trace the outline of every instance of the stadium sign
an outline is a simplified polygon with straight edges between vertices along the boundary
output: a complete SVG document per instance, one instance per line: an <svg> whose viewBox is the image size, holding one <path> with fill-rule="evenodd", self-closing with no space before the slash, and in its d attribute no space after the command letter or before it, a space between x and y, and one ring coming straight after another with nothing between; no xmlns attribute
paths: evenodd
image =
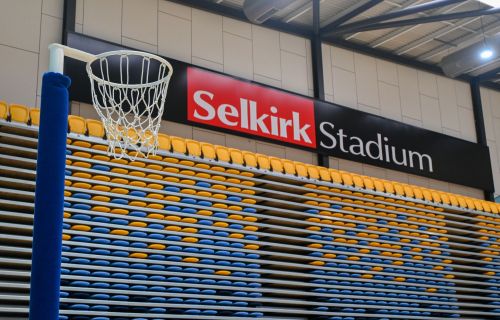
<svg viewBox="0 0 500 320"><path fill-rule="evenodd" d="M208 70L166 57L172 64L174 70L169 89L163 118L167 120L303 149L321 154L373 165L490 191L494 189L488 148L478 144L331 103L319 100ZM91 103L89 84L84 64L70 60L65 64L66 72L72 79L71 96L73 100ZM122 46L74 33L69 33L67 42L70 46L93 53L123 49Z"/></svg>

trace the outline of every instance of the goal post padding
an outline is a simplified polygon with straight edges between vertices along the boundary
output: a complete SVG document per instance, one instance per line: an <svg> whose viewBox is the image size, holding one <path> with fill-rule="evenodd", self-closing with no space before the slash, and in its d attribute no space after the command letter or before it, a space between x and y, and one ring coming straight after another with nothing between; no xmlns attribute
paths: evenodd
<svg viewBox="0 0 500 320"><path fill-rule="evenodd" d="M56 320L59 316L59 305L62 233L63 218L67 128L68 124L69 98L68 89L72 80L60 73L49 72L43 75L41 99L41 106L36 173L35 205L34 216L30 294L30 309L29 316L30 320Z"/></svg>

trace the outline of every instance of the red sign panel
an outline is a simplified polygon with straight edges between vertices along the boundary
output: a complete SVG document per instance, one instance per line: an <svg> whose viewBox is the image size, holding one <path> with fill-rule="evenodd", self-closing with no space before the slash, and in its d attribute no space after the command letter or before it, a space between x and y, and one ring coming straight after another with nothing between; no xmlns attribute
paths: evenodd
<svg viewBox="0 0 500 320"><path fill-rule="evenodd" d="M258 136L312 148L316 148L316 138L313 100L246 82L196 68L188 67L187 85L188 115L189 121L246 133Z"/></svg>

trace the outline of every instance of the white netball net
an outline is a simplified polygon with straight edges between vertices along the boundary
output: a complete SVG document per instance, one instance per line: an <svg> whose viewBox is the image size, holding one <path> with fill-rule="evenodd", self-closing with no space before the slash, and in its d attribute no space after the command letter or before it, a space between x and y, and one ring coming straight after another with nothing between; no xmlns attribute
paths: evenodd
<svg viewBox="0 0 500 320"><path fill-rule="evenodd" d="M133 160L139 157L145 157L156 154L158 146L158 133L160 126L168 87L172 72L172 67L167 61L157 56L142 52L121 50L97 55L93 61L87 63L87 72L90 78L93 104L104 125L108 142L108 153L116 158L126 158Z"/></svg>

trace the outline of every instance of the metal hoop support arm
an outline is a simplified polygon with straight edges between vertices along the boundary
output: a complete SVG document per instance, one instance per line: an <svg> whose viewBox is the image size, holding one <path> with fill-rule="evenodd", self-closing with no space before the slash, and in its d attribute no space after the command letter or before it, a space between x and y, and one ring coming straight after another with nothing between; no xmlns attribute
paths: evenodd
<svg viewBox="0 0 500 320"><path fill-rule="evenodd" d="M65 56L82 61L87 63L95 59L96 57L95 55L57 43L49 44L49 71L51 72L64 73L64 58Z"/></svg>

